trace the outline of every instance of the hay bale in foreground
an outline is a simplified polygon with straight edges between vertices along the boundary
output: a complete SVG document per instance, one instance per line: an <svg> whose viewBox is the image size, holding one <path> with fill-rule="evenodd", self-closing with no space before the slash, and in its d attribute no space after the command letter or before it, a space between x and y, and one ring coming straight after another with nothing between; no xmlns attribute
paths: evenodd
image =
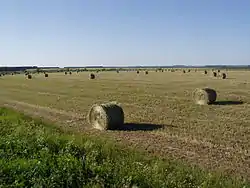
<svg viewBox="0 0 250 188"><path fill-rule="evenodd" d="M124 114L123 110L117 103L113 102L109 103L103 104L98 105L96 104L92 106L88 114L88 120L91 126L96 129L101 130L109 130L116 129L123 125L124 123Z"/></svg>
<svg viewBox="0 0 250 188"><path fill-rule="evenodd" d="M227 75L224 73L222 73L222 79L226 79Z"/></svg>
<svg viewBox="0 0 250 188"><path fill-rule="evenodd" d="M208 88L205 88L201 89L196 89L193 93L193 98L196 104L202 105L211 104L215 102L217 97L217 94L215 90Z"/></svg>
<svg viewBox="0 0 250 188"><path fill-rule="evenodd" d="M90 75L90 79L95 79L95 76L92 72Z"/></svg>
<svg viewBox="0 0 250 188"><path fill-rule="evenodd" d="M32 79L32 75L30 74L28 74L27 78L30 79Z"/></svg>
<svg viewBox="0 0 250 188"><path fill-rule="evenodd" d="M43 75L46 77L48 77L48 74L46 73Z"/></svg>

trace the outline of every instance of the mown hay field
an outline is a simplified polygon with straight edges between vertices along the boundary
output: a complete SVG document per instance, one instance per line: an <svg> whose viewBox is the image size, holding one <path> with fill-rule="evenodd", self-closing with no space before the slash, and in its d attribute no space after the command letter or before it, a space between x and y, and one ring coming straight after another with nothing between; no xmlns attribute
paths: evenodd
<svg viewBox="0 0 250 188"><path fill-rule="evenodd" d="M182 71L170 72L160 72L150 71L147 75L143 72L126 72L120 71L119 75L115 72L103 72L95 73L96 78L91 80L88 72L72 73L72 75L61 73L50 73L48 79L42 74L33 74L32 79L28 79L23 75L5 76L0 78L0 101L2 105L16 109L30 115L37 116L60 125L63 129L80 132L82 134L91 134L104 137L118 142L163 158L170 158L182 160L190 164L194 164L204 168L250 179L250 85L250 71L227 71L227 79L213 77L211 70L206 76L203 71L191 72L184 75ZM102 132L91 128L86 119L87 114L91 106L96 103L103 103L115 100L120 103L124 111L126 126L121 130L116 130ZM217 102L212 105L196 105L192 99L194 89L205 87L215 89L217 93Z"/></svg>

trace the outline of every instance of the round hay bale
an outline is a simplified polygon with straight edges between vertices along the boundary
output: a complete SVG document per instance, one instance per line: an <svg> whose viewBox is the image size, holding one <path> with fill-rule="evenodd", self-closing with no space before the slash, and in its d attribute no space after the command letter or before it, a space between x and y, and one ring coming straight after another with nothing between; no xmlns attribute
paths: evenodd
<svg viewBox="0 0 250 188"><path fill-rule="evenodd" d="M145 74L148 74L148 71L145 71Z"/></svg>
<svg viewBox="0 0 250 188"><path fill-rule="evenodd" d="M208 88L205 88L201 89L196 89L193 93L193 98L196 104L202 105L211 104L215 102L217 97L217 94L215 90Z"/></svg>
<svg viewBox="0 0 250 188"><path fill-rule="evenodd" d="M226 79L227 76L226 73L222 73L222 79Z"/></svg>
<svg viewBox="0 0 250 188"><path fill-rule="evenodd" d="M139 74L139 71L137 71L137 74Z"/></svg>
<svg viewBox="0 0 250 188"><path fill-rule="evenodd" d="M30 79L32 79L32 75L30 74L28 74L27 78Z"/></svg>
<svg viewBox="0 0 250 188"><path fill-rule="evenodd" d="M189 72L191 72L190 68L188 71Z"/></svg>
<svg viewBox="0 0 250 188"><path fill-rule="evenodd" d="M67 75L67 72L65 72L65 75Z"/></svg>
<svg viewBox="0 0 250 188"><path fill-rule="evenodd" d="M43 75L46 77L48 77L48 74L46 73Z"/></svg>
<svg viewBox="0 0 250 188"><path fill-rule="evenodd" d="M205 69L204 74L208 74L207 69L206 71Z"/></svg>
<svg viewBox="0 0 250 188"><path fill-rule="evenodd" d="M164 70L161 71L164 72Z"/></svg>
<svg viewBox="0 0 250 188"><path fill-rule="evenodd" d="M72 73L73 72L69 72L70 76Z"/></svg>
<svg viewBox="0 0 250 188"><path fill-rule="evenodd" d="M95 79L95 76L92 72L90 75L90 79Z"/></svg>
<svg viewBox="0 0 250 188"><path fill-rule="evenodd" d="M217 73L215 72L213 72L213 76L216 77L217 77Z"/></svg>
<svg viewBox="0 0 250 188"><path fill-rule="evenodd" d="M109 130L116 129L123 125L124 123L124 114L123 110L117 103L113 102L109 103L103 104L98 105L96 104L92 106L88 114L88 120L91 126L96 129L101 130Z"/></svg>
<svg viewBox="0 0 250 188"><path fill-rule="evenodd" d="M184 71L183 69L183 73L186 73L185 69Z"/></svg>

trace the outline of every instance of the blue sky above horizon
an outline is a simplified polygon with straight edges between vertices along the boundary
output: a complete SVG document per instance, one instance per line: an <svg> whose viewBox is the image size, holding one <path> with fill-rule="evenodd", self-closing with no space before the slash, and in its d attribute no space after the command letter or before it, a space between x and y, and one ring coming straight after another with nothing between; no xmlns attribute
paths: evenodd
<svg viewBox="0 0 250 188"><path fill-rule="evenodd" d="M153 1L141 0L1 0L0 5L0 66L20 66L24 65L47 66L89 66L93 65L114 66L155 65L212 65L216 64L241 65L250 64L250 0L157 0Z"/></svg>

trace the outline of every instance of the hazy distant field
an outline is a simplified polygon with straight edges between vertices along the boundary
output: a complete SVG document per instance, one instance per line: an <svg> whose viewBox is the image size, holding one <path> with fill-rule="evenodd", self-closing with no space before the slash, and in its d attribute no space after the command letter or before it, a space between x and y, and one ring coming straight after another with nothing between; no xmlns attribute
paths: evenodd
<svg viewBox="0 0 250 188"><path fill-rule="evenodd" d="M212 77L210 72L205 76L202 71L195 72L190 73L174 72L149 72L148 76L141 71L139 75L134 72L99 72L95 80L89 80L89 73L74 73L70 76L63 73L54 73L45 78L43 74L34 74L31 80L26 79L24 75L20 75L0 77L0 102L7 106L15 108L29 114L42 117L58 124L69 130L106 136L119 142L143 149L152 154L168 158L173 157L214 170L219 170L250 178L250 72L238 71L228 71L228 79L224 80ZM94 103L113 101L118 101L124 109L126 122L133 123L137 130L131 131L113 131L101 132L92 130L85 119L88 111ZM192 99L192 91L196 88L208 87L214 88L218 95L218 105L202 106L195 105ZM233 104L238 101L243 101L243 104Z"/></svg>

